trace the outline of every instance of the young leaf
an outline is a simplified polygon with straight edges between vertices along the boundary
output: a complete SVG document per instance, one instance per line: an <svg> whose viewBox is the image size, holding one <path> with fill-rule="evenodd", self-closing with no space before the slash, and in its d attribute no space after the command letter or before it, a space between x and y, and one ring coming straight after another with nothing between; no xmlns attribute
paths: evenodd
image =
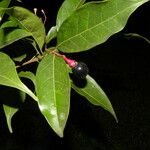
<svg viewBox="0 0 150 150"><path fill-rule="evenodd" d="M16 61L20 62L27 57L27 54L23 54L17 57L11 58L15 61Z"/></svg>
<svg viewBox="0 0 150 150"><path fill-rule="evenodd" d="M35 50L37 53L38 55L39 53L39 49L37 44L35 40L29 37L28 37L24 39L23 38L24 42L31 44L29 45L33 45L32 46ZM40 51L41 52L42 52L41 48Z"/></svg>
<svg viewBox="0 0 150 150"><path fill-rule="evenodd" d="M1 0L0 3L0 21L1 21L5 12L5 9L2 8L7 8L9 5L11 0Z"/></svg>
<svg viewBox="0 0 150 150"><path fill-rule="evenodd" d="M7 122L8 127L10 132L12 133L11 120L13 116L16 112L23 104L25 100L26 96L26 93L23 92L15 88L13 88L6 86L0 86L0 100L3 105L4 110Z"/></svg>
<svg viewBox="0 0 150 150"><path fill-rule="evenodd" d="M70 16L61 26L58 32L57 37L57 48L62 51L65 52L75 52L84 51L89 49L93 47L106 41L110 36L123 29L125 26L129 17L139 6L148 1L149 0L107 0L109 1L92 2L88 3L81 7Z"/></svg>
<svg viewBox="0 0 150 150"><path fill-rule="evenodd" d="M86 1L84 0L65 0L61 7L60 8L58 12L58 13L56 22L57 26L58 31L60 27L63 22L76 10Z"/></svg>
<svg viewBox="0 0 150 150"><path fill-rule="evenodd" d="M25 30L23 29L14 29L2 28L4 29L0 29L0 49L13 43L14 42L26 37L31 36L31 34Z"/></svg>
<svg viewBox="0 0 150 150"><path fill-rule="evenodd" d="M147 38L139 34L135 33L129 33L125 34L125 35L127 39L137 38L142 39L149 44L150 44L150 40Z"/></svg>
<svg viewBox="0 0 150 150"><path fill-rule="evenodd" d="M22 83L17 74L14 62L5 54L1 52L0 53L0 85L3 85L16 88L26 93L32 97L33 99L37 101L37 98L29 88L28 90L28 87Z"/></svg>
<svg viewBox="0 0 150 150"><path fill-rule="evenodd" d="M22 3L22 0L15 0L18 2Z"/></svg>
<svg viewBox="0 0 150 150"><path fill-rule="evenodd" d="M48 33L46 37L46 43L48 44L51 40L57 36L57 27L55 26L51 28Z"/></svg>
<svg viewBox="0 0 150 150"><path fill-rule="evenodd" d="M117 122L117 118L112 106L108 98L104 92L101 88L96 82L93 78L88 75L86 78L87 84L86 83L85 87L82 88L78 87L72 82L72 87L75 91L89 100L89 102L90 102L95 105L100 106L111 113L116 120Z"/></svg>
<svg viewBox="0 0 150 150"><path fill-rule="evenodd" d="M18 73L19 77L26 78L32 81L33 83L35 87L36 85L36 80L35 76L32 72L28 71L23 72L25 71L21 71L20 73L19 71L19 75Z"/></svg>
<svg viewBox="0 0 150 150"><path fill-rule="evenodd" d="M6 105L3 105L4 110L7 122L8 127L10 132L12 133L13 132L12 129L11 124L11 120L14 115L18 110L18 108L11 107Z"/></svg>
<svg viewBox="0 0 150 150"><path fill-rule="evenodd" d="M68 68L66 64L63 59L58 57L53 54L49 55L48 55L43 58L38 67L36 75L36 91L39 101L38 100L40 110L53 130L61 137L63 137L63 131L68 117L70 105L70 81L68 72Z"/></svg>
<svg viewBox="0 0 150 150"><path fill-rule="evenodd" d="M40 49L42 49L43 46L45 42L45 36L46 38L45 31L44 24L43 24L41 19L34 14L28 10L24 8L16 6L17 7L13 7L6 10L6 13L11 16L11 18L15 20L18 24L20 27L20 28L24 29L30 33L37 43Z"/></svg>

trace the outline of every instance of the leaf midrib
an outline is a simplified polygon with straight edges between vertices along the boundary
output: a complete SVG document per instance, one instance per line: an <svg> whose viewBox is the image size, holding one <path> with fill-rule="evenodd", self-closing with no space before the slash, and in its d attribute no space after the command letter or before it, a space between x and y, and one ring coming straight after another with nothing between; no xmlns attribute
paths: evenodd
<svg viewBox="0 0 150 150"><path fill-rule="evenodd" d="M140 2L136 3L126 8L121 11L118 12L118 13L111 17L102 22L101 22L96 25L81 32L65 40L56 46L59 47L64 43L65 43L70 40L78 36L83 34L84 33L97 27L98 26L99 26L104 23L115 18L118 14L120 14L124 12L128 9L129 9L135 5L139 4L137 3L141 3L143 2Z"/></svg>
<svg viewBox="0 0 150 150"><path fill-rule="evenodd" d="M105 108L106 110L110 110L108 109L107 108L103 103L102 103L98 101L99 100L95 98L84 90L82 90L83 92L87 94L87 95L93 99L99 104L101 104L101 106ZM111 108L111 105L110 106Z"/></svg>
<svg viewBox="0 0 150 150"><path fill-rule="evenodd" d="M54 104L56 108L56 112L57 116L55 117L57 117L57 121L60 128L60 125L58 117L58 110L56 106L57 106L56 101L56 92L55 87L56 89L55 82L55 55L53 55L53 59L52 63L53 65L52 72L53 72L52 76L53 80L52 79L53 83L53 90L54 94L53 92L54 96L54 103L56 104Z"/></svg>
<svg viewBox="0 0 150 150"><path fill-rule="evenodd" d="M13 87L23 91L24 92L31 96L33 99L37 101L37 99L36 96L34 94L32 94L32 92L20 80L18 80L19 78L18 79L16 78L18 80L18 82L20 82L20 84L17 84L15 81L11 80L12 79L6 78L5 76L0 75L0 77L5 79L11 82L10 83L12 83L13 86L10 85L7 85L7 84L2 84L6 86L14 87ZM27 88L26 90L25 88ZM21 84L21 85L20 85ZM28 91L27 91L28 90Z"/></svg>
<svg viewBox="0 0 150 150"><path fill-rule="evenodd" d="M21 85L19 84L18 84L12 80L8 78L7 78L4 76L0 75L0 77L5 79L9 81L11 82L9 83L11 83L15 86L13 87L18 87L18 89L23 89ZM17 78L17 80L18 80L18 79Z"/></svg>
<svg viewBox="0 0 150 150"><path fill-rule="evenodd" d="M16 19L19 23L20 24L22 24L20 25L32 35L30 36L33 36L35 38L33 33L24 25L23 24L20 20L15 17L12 18Z"/></svg>

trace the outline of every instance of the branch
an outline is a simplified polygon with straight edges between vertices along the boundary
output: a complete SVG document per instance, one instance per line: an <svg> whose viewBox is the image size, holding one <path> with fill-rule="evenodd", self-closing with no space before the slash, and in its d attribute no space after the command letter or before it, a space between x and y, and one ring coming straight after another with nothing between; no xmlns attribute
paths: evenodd
<svg viewBox="0 0 150 150"><path fill-rule="evenodd" d="M17 68L27 65L31 63L38 62L39 60L39 58L38 57L34 57L32 58L26 62L22 63L24 64L18 65L15 67Z"/></svg>
<svg viewBox="0 0 150 150"><path fill-rule="evenodd" d="M45 49L46 53L45 55L40 55L40 54L36 56L35 56L29 60L20 65L17 65L16 68L18 68L32 63L37 62L38 62L44 57L48 54L55 54L55 55L60 57L64 57L64 55L62 55L56 52L56 50L50 51L47 49Z"/></svg>

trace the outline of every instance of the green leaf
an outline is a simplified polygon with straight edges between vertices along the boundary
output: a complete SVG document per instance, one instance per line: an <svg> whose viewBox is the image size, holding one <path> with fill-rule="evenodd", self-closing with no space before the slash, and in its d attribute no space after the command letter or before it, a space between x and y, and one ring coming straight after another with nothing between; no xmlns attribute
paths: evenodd
<svg viewBox="0 0 150 150"><path fill-rule="evenodd" d="M13 132L12 129L11 124L11 120L14 115L18 110L18 108L11 107L6 105L3 105L4 110L7 122L8 127L10 132L12 133Z"/></svg>
<svg viewBox="0 0 150 150"><path fill-rule="evenodd" d="M36 78L34 74L32 72L28 71L21 71L20 73L19 71L19 75L18 73L19 77L26 78L32 81L35 87L36 85Z"/></svg>
<svg viewBox="0 0 150 150"><path fill-rule="evenodd" d="M38 55L39 53L39 48L35 40L29 37L28 37L24 39L23 38L24 42L31 44L29 45L33 45L32 46L35 50ZM42 50L40 49L41 54L42 52Z"/></svg>
<svg viewBox="0 0 150 150"><path fill-rule="evenodd" d="M13 28L18 27L18 25L15 21L11 20L4 22L1 26L0 28L2 29L3 28Z"/></svg>
<svg viewBox="0 0 150 150"><path fill-rule="evenodd" d="M148 1L149 0L107 0L109 1L92 2L88 3L81 7L70 16L61 26L58 32L57 37L57 48L62 51L65 52L78 52L87 50L95 46L104 42L112 35L118 32L124 28L130 15L136 10L139 6Z"/></svg>
<svg viewBox="0 0 150 150"><path fill-rule="evenodd" d="M13 43L14 42L26 37L31 36L31 34L25 30L21 29L14 29L2 28L4 29L0 29L0 49Z"/></svg>
<svg viewBox="0 0 150 150"><path fill-rule="evenodd" d="M0 3L0 21L1 21L5 12L5 9L2 8L7 8L9 5L11 0L1 0Z"/></svg>
<svg viewBox="0 0 150 150"><path fill-rule="evenodd" d="M0 3L0 8L7 8L11 0L1 0Z"/></svg>
<svg viewBox="0 0 150 150"><path fill-rule="evenodd" d="M14 61L16 61L20 62L27 57L27 54L23 54L17 57L13 58Z"/></svg>
<svg viewBox="0 0 150 150"><path fill-rule="evenodd" d="M37 70L36 77L36 91L39 101L38 100L40 110L54 131L61 137L63 137L63 131L68 117L70 105L70 81L68 72L68 68L66 64L63 59L56 56L52 54L45 56L40 63Z"/></svg>
<svg viewBox="0 0 150 150"><path fill-rule="evenodd" d="M0 86L0 101L2 102L6 118L8 127L10 132L12 133L11 120L13 116L16 112L23 104L25 100L26 96L26 93L23 92L15 88L7 87L9 86Z"/></svg>
<svg viewBox="0 0 150 150"><path fill-rule="evenodd" d="M0 85L3 85L16 88L26 93L32 97L33 99L37 101L38 100L37 98L29 88L28 90L28 87L22 83L17 74L14 62L9 58L9 56L1 52L0 53Z"/></svg>
<svg viewBox="0 0 150 150"><path fill-rule="evenodd" d="M78 87L72 82L72 88L78 93L86 98L90 102L95 105L100 106L106 110L111 113L116 120L117 122L117 118L112 106L108 98L104 92L101 88L96 82L93 78L88 75L87 75L86 79L87 81L86 86L82 88Z"/></svg>
<svg viewBox="0 0 150 150"><path fill-rule="evenodd" d="M27 95L23 92L15 89L16 90L9 90L11 89L7 90L5 89L5 98L3 95L4 99L4 102L7 101L6 103L8 103L9 100L9 104L11 105L10 103L12 103L16 104L15 106L11 106L4 104L3 105L4 110L7 122L8 127L10 132L12 133L13 131L12 132L11 122L12 118L16 112L17 112L19 108L18 107L18 103L21 103L21 106L25 100L26 96ZM9 92L9 94L7 93L6 92ZM17 94L18 92L19 94L19 95ZM17 101L19 102L14 102L16 101ZM12 100L13 102L11 102ZM10 99L7 99L8 98Z"/></svg>
<svg viewBox="0 0 150 150"><path fill-rule="evenodd" d="M22 3L22 0L15 0L18 2Z"/></svg>
<svg viewBox="0 0 150 150"><path fill-rule="evenodd" d="M58 13L56 22L57 26L58 31L60 27L63 22L76 10L86 1L84 0L65 0L60 8L58 12Z"/></svg>
<svg viewBox="0 0 150 150"><path fill-rule="evenodd" d="M24 29L30 33L37 43L40 49L42 49L43 46L45 42L45 39L46 37L44 24L43 24L41 19L34 14L28 10L24 8L16 6L17 7L14 7L7 9L6 13L11 16L11 18L17 22L19 24L20 28Z"/></svg>
<svg viewBox="0 0 150 150"><path fill-rule="evenodd" d="M48 44L51 40L57 36L57 27L55 26L51 28L48 33L46 37L46 43Z"/></svg>
<svg viewBox="0 0 150 150"><path fill-rule="evenodd" d="M130 39L133 38L137 38L142 39L148 43L149 44L150 44L150 40L147 38L139 34L135 33L129 33L125 34L126 38Z"/></svg>

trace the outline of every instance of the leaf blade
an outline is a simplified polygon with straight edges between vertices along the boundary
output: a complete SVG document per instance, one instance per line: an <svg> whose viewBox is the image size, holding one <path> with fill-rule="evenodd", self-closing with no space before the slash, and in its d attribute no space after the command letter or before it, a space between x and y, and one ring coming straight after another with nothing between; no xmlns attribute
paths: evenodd
<svg viewBox="0 0 150 150"><path fill-rule="evenodd" d="M5 22L1 25L1 29L4 28L13 28L18 27L17 23L14 21L10 20Z"/></svg>
<svg viewBox="0 0 150 150"><path fill-rule="evenodd" d="M19 77L26 78L32 81L35 87L36 85L36 80L35 76L32 72L28 71L21 71L20 73L19 71L19 75L18 73Z"/></svg>
<svg viewBox="0 0 150 150"><path fill-rule="evenodd" d="M51 54L42 59L38 67L36 75L36 91L39 101L38 100L40 110L53 130L61 137L63 137L63 131L68 117L70 104L70 82L68 73L68 69L65 63L62 58L56 58L56 56Z"/></svg>
<svg viewBox="0 0 150 150"><path fill-rule="evenodd" d="M18 110L18 108L11 107L6 105L3 105L3 107L5 114L8 127L8 128L11 133L14 131L12 131L11 122L12 118L14 115Z"/></svg>
<svg viewBox="0 0 150 150"><path fill-rule="evenodd" d="M88 3L83 6L73 13L61 26L58 32L57 41L57 48L62 51L65 52L75 52L84 51L104 42L112 35L118 32L124 28L129 17L139 6L148 1L149 0L125 0L127 1L121 0L111 0L109 1L96 3L94 2Z"/></svg>
<svg viewBox="0 0 150 150"><path fill-rule="evenodd" d="M9 5L11 0L3 0L1 1L0 2L0 21L1 21L5 12L5 9L2 8L7 8Z"/></svg>
<svg viewBox="0 0 150 150"><path fill-rule="evenodd" d="M56 21L58 31L60 27L65 20L77 9L86 1L84 0L65 0L61 7L60 8L57 15L57 20Z"/></svg>
<svg viewBox="0 0 150 150"><path fill-rule="evenodd" d="M11 87L16 88L26 93L32 97L33 99L37 101L37 98L29 88L28 90L28 87L22 83L17 74L14 62L5 54L1 52L0 53L0 85L3 85ZM7 69L8 68L10 69Z"/></svg>
<svg viewBox="0 0 150 150"><path fill-rule="evenodd" d="M57 26L53 26L48 32L46 38L46 43L48 44L51 40L57 36Z"/></svg>
<svg viewBox="0 0 150 150"><path fill-rule="evenodd" d="M14 115L23 104L25 100L26 96L26 93L23 92L17 89L6 86L0 86L0 101L2 102L5 115L9 131L12 133L13 131L11 126L11 122L12 118Z"/></svg>
<svg viewBox="0 0 150 150"><path fill-rule="evenodd" d="M31 36L31 34L25 30L21 29L11 29L13 30L6 28L2 28L4 29L0 29L0 49L9 45L16 41L17 41L23 38Z"/></svg>
<svg viewBox="0 0 150 150"><path fill-rule="evenodd" d="M40 49L42 49L43 45L44 45L46 36L44 24L43 24L41 19L34 14L28 10L24 8L17 6L13 6L15 7L12 7L6 10L6 13L11 16L11 18L17 22L20 27L21 28L26 30L31 33L31 34L37 43Z"/></svg>
<svg viewBox="0 0 150 150"><path fill-rule="evenodd" d="M88 75L87 75L86 79L87 83L85 87L82 88L78 87L72 82L72 85L71 85L74 90L82 96L84 97L90 102L94 105L99 106L100 106L112 114L112 115L115 119L117 122L117 118L112 106L108 98L104 92L101 88L96 82L93 78Z"/></svg>

